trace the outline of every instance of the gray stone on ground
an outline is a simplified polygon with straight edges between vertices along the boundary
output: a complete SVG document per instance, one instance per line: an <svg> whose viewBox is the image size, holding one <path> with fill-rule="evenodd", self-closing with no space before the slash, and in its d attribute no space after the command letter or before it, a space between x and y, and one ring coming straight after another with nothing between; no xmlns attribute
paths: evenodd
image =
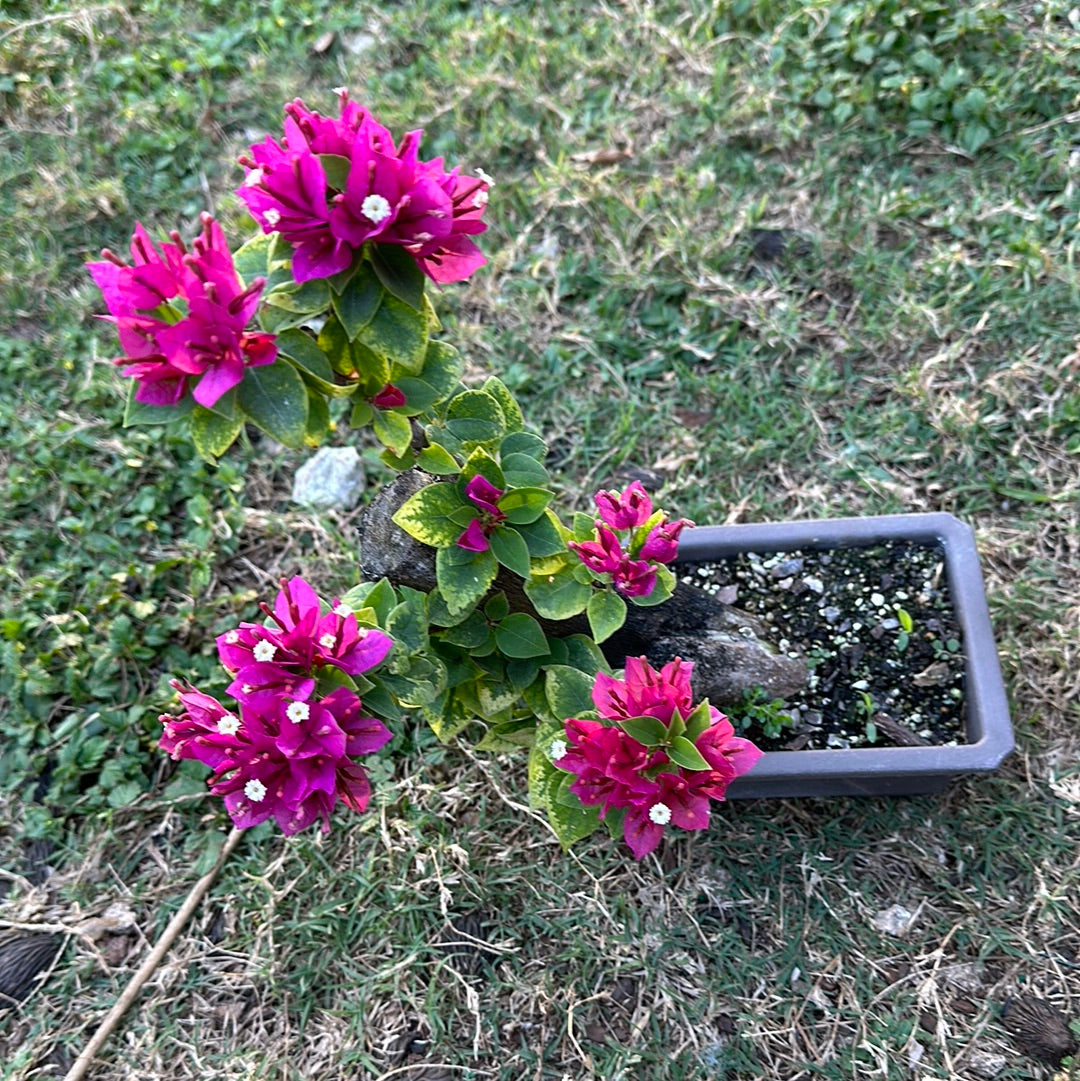
<svg viewBox="0 0 1080 1081"><path fill-rule="evenodd" d="M294 479L292 499L296 503L317 509L330 509L349 510L355 506L365 485L366 477L361 458L354 447L328 448L324 447L298 469Z"/></svg>

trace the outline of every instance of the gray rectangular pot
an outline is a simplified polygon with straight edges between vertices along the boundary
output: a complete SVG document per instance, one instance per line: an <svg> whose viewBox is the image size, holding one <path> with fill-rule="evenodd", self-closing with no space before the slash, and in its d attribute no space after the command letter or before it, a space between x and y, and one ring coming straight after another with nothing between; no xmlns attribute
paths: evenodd
<svg viewBox="0 0 1080 1081"><path fill-rule="evenodd" d="M912 795L940 791L957 775L993 772L1014 747L1009 711L990 622L972 529L946 512L829 520L702 527L684 530L679 548L679 561L710 561L749 551L770 552L871 546L894 539L943 546L950 595L961 631L965 661L965 716L967 743L956 746L870 748L766 752L750 773L734 782L727 791L730 798L851 795Z"/></svg>

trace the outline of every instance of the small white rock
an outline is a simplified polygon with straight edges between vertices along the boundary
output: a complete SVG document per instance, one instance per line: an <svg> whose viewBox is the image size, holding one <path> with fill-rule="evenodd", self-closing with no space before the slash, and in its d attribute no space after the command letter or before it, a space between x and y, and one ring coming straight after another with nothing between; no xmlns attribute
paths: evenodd
<svg viewBox="0 0 1080 1081"><path fill-rule="evenodd" d="M984 1051L976 1048L971 1050L966 1057L965 1063L970 1071L980 1077L990 1079L995 1077L1003 1071L1009 1062L1006 1056L994 1052Z"/></svg>
<svg viewBox="0 0 1080 1081"><path fill-rule="evenodd" d="M366 478L361 458L354 447L328 448L324 447L298 469L294 481L292 496L294 502L317 509L333 509L348 510L355 506L365 485Z"/></svg>
<svg viewBox="0 0 1080 1081"><path fill-rule="evenodd" d="M896 904L886 909L876 912L871 921L873 928L895 937L902 937L911 929L917 918L918 912L914 913L902 905Z"/></svg>

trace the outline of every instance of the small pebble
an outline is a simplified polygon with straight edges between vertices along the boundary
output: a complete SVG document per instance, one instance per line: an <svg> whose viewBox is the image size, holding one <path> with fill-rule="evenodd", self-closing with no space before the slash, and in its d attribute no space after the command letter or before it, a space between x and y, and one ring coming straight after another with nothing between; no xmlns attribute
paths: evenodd
<svg viewBox="0 0 1080 1081"><path fill-rule="evenodd" d="M771 573L774 578L786 578L801 572L804 564L802 559L795 558L786 560L778 564L772 568Z"/></svg>
<svg viewBox="0 0 1080 1081"><path fill-rule="evenodd" d="M806 576L803 580L803 584L810 590L815 593L820 594L824 593L824 584L820 579L813 576Z"/></svg>

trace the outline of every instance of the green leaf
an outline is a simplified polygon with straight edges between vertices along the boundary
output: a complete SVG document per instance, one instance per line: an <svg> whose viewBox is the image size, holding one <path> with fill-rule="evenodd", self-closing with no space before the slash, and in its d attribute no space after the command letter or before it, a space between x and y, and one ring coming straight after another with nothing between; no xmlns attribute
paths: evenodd
<svg viewBox="0 0 1080 1081"><path fill-rule="evenodd" d="M486 618L494 622L498 622L506 618L509 613L509 603L504 592L500 591L492 596L486 603L484 607L484 614Z"/></svg>
<svg viewBox="0 0 1080 1081"><path fill-rule="evenodd" d="M327 696L339 688L344 688L356 692L358 688L355 679L348 674L332 665L326 665L317 670L316 689L315 693L320 697ZM370 681L364 679L365 684L371 686Z"/></svg>
<svg viewBox="0 0 1080 1081"><path fill-rule="evenodd" d="M963 124L960 129L958 141L962 147L972 155L976 154L990 139L992 134L988 126L976 121Z"/></svg>
<svg viewBox="0 0 1080 1081"><path fill-rule="evenodd" d="M499 403L504 416L506 431L511 433L523 430L524 423L520 407L512 394L502 381L492 375L486 380L481 389L496 399Z"/></svg>
<svg viewBox="0 0 1080 1081"><path fill-rule="evenodd" d="M291 245L280 232L268 234L269 239L268 266L272 272L282 268L291 276L291 262L293 254L293 250Z"/></svg>
<svg viewBox="0 0 1080 1081"><path fill-rule="evenodd" d="M350 341L358 337L361 331L372 322L383 298L383 292L378 280L368 264L364 262L340 295L335 294L332 299L333 309Z"/></svg>
<svg viewBox="0 0 1080 1081"><path fill-rule="evenodd" d="M388 359L380 355L358 340L350 344L350 349L359 377L362 390L366 397L374 397L390 382L391 365Z"/></svg>
<svg viewBox="0 0 1080 1081"><path fill-rule="evenodd" d="M474 553L454 545L438 549L436 560L436 572L438 587L451 613L463 611L475 605L486 593L495 579L498 565L494 555L489 551Z"/></svg>
<svg viewBox="0 0 1080 1081"><path fill-rule="evenodd" d="M472 711L467 710L456 695L451 692L444 692L431 703L424 707L424 714L434 734L444 743L449 741L476 719Z"/></svg>
<svg viewBox="0 0 1080 1081"><path fill-rule="evenodd" d="M481 447L477 447L470 454L461 468L462 477L467 480L477 475L481 476L498 489L504 489L506 484L502 471L498 463Z"/></svg>
<svg viewBox="0 0 1080 1081"><path fill-rule="evenodd" d="M385 290L398 300L404 303L417 312L421 310L425 286L425 277L413 256L398 245L376 244L370 246L371 263L374 271Z"/></svg>
<svg viewBox="0 0 1080 1081"><path fill-rule="evenodd" d="M422 470L428 473L438 475L450 475L459 473L460 467L452 455L444 448L437 444L430 444L420 451L416 464Z"/></svg>
<svg viewBox="0 0 1080 1081"><path fill-rule="evenodd" d="M158 406L139 402L134 398L140 384L132 378L129 385L123 420L123 427L129 427L139 424L155 424L170 423L188 416L193 412L195 405L193 398L188 394L176 406Z"/></svg>
<svg viewBox="0 0 1080 1081"><path fill-rule="evenodd" d="M516 691L520 693L535 681L541 670L541 663L535 658L509 659L506 665L506 673Z"/></svg>
<svg viewBox="0 0 1080 1081"><path fill-rule="evenodd" d="M508 455L522 454L538 462L543 462L547 454L547 445L543 439L533 433L522 431L513 431L506 436L500 445L500 455L504 460Z"/></svg>
<svg viewBox="0 0 1080 1081"><path fill-rule="evenodd" d="M428 644L428 621L426 607L426 594L415 590L403 587L402 591L403 597L402 601L392 609L387 618L385 626L386 632L394 641L396 646L402 648L410 653L417 653L426 648Z"/></svg>
<svg viewBox="0 0 1080 1081"><path fill-rule="evenodd" d="M363 692L363 702L365 713L370 712L375 715L391 722L400 722L403 711L397 700L387 688L375 676L372 688Z"/></svg>
<svg viewBox="0 0 1080 1081"><path fill-rule="evenodd" d="M495 530L489 538L491 550L498 562L524 579L528 579L530 572L530 558L527 546L522 537L513 529L506 526L501 526Z"/></svg>
<svg viewBox="0 0 1080 1081"><path fill-rule="evenodd" d="M429 341L422 369L416 376L393 373L393 380L406 396L409 414L425 412L446 399L458 388L463 370L464 364L456 349L444 342Z"/></svg>
<svg viewBox="0 0 1080 1081"><path fill-rule="evenodd" d="M627 811L627 808L611 808L605 816L603 820L603 825L607 829L610 836L616 841L620 841L624 839L624 822Z"/></svg>
<svg viewBox="0 0 1080 1081"><path fill-rule="evenodd" d="M262 299L263 303L295 313L310 315L327 311L330 304L330 289L324 280L319 279L299 284L294 283L265 294Z"/></svg>
<svg viewBox="0 0 1080 1081"><path fill-rule="evenodd" d="M464 362L458 350L448 343L437 341L429 341L422 368L419 375L423 380L439 392L441 398L448 397L459 382L464 370Z"/></svg>
<svg viewBox="0 0 1080 1081"><path fill-rule="evenodd" d="M257 318L261 329L269 333L278 334L285 330L308 325L318 318L308 313L298 313L267 303L260 305L257 314Z"/></svg>
<svg viewBox="0 0 1080 1081"><path fill-rule="evenodd" d="M597 643L604 641L622 626L626 617L626 604L620 596L608 590L595 591L587 604L586 612L592 634Z"/></svg>
<svg viewBox="0 0 1080 1081"><path fill-rule="evenodd" d="M530 524L542 516L553 496L552 492L540 488L526 487L513 489L507 492L497 501L497 506L512 524Z"/></svg>
<svg viewBox="0 0 1080 1081"><path fill-rule="evenodd" d="M528 793L530 806L536 809L546 808L552 796L552 790L558 785L561 774L565 772L557 769L550 758L550 750L553 739L565 740L565 732L563 723L552 718L541 718L534 708L534 713L538 718L533 742L529 753L528 770ZM525 694L526 701L535 696L535 688L530 688Z"/></svg>
<svg viewBox="0 0 1080 1081"><path fill-rule="evenodd" d="M409 449L412 439L412 429L408 418L397 412L377 409L373 409L372 428L378 440L397 457L403 457Z"/></svg>
<svg viewBox="0 0 1080 1081"><path fill-rule="evenodd" d="M521 453L507 454L501 450L500 458L507 486L513 488L524 488L529 487L544 488L550 481L549 473L545 467L531 456Z"/></svg>
<svg viewBox="0 0 1080 1081"><path fill-rule="evenodd" d="M683 736L686 731L686 724L679 710L675 709L669 722L668 727L668 734L671 739L679 736Z"/></svg>
<svg viewBox="0 0 1080 1081"><path fill-rule="evenodd" d="M550 802L547 807L549 820L564 850L568 850L573 844L592 833L600 823L598 806L586 807L568 790L574 779L574 775L561 771L563 775L559 791L559 798Z"/></svg>
<svg viewBox="0 0 1080 1081"><path fill-rule="evenodd" d="M578 542L594 540L596 536L596 517L582 512L575 512L573 519L573 539Z"/></svg>
<svg viewBox="0 0 1080 1081"><path fill-rule="evenodd" d="M248 285L257 277L267 277L268 271L269 255L272 235L259 232L233 253L233 264L244 285Z"/></svg>
<svg viewBox="0 0 1080 1081"><path fill-rule="evenodd" d="M566 644L566 640L557 638L549 638L550 655L544 667L549 667L553 665L567 665L580 668L580 665L570 665L569 652Z"/></svg>
<svg viewBox="0 0 1080 1081"><path fill-rule="evenodd" d="M292 272L290 258L275 261L275 255L271 253L269 265L273 268L269 271L264 289L266 295L280 288L284 288L296 284Z"/></svg>
<svg viewBox="0 0 1080 1081"><path fill-rule="evenodd" d="M455 482L439 482L424 487L409 498L393 516L392 521L411 536L425 544L439 548L455 545L462 532L462 527L450 516L466 507Z"/></svg>
<svg viewBox="0 0 1080 1081"><path fill-rule="evenodd" d="M405 671L397 672L381 670L377 680L406 708L423 707L435 701L446 686L446 668L440 659L429 655L418 655L413 657Z"/></svg>
<svg viewBox="0 0 1080 1081"><path fill-rule="evenodd" d="M304 441L309 446L317 446L323 441L330 430L330 404L320 395L313 395L309 392L307 398L307 424L304 430Z"/></svg>
<svg viewBox="0 0 1080 1081"><path fill-rule="evenodd" d="M448 406L446 427L448 431L470 449L478 445L496 443L506 430L502 410L496 399L482 391L466 391L453 399Z"/></svg>
<svg viewBox="0 0 1080 1081"><path fill-rule="evenodd" d="M215 412L196 405L191 420L191 435L196 450L200 457L211 464L229 448L243 429L244 425L244 415L238 411L232 419L226 418Z"/></svg>
<svg viewBox="0 0 1080 1081"><path fill-rule="evenodd" d="M347 378L355 378L358 368L355 355L348 336L340 321L334 315L326 320L318 335L317 347L335 372Z"/></svg>
<svg viewBox="0 0 1080 1081"><path fill-rule="evenodd" d="M439 633L439 640L469 650L481 647L487 642L491 634L491 629L484 614L474 609L464 621Z"/></svg>
<svg viewBox="0 0 1080 1081"><path fill-rule="evenodd" d="M327 358L311 335L299 329L288 329L277 336L278 354L291 361L308 383L324 394L333 397L344 397L352 395L359 385L356 381L343 384L336 382L333 371Z"/></svg>
<svg viewBox="0 0 1080 1081"><path fill-rule="evenodd" d="M543 516L534 522L518 526L517 530L525 541L531 557L540 558L551 556L566 551L566 546L559 532L554 515L549 509Z"/></svg>
<svg viewBox="0 0 1080 1081"><path fill-rule="evenodd" d="M521 748L531 746L534 735L532 718L526 719L515 719L492 726L476 745L475 750L493 753L507 753L520 752Z"/></svg>
<svg viewBox="0 0 1080 1081"><path fill-rule="evenodd" d="M509 721L511 708L518 699L518 692L505 681L505 674L500 668L499 677L499 682L494 683L489 680L476 682L476 691L481 715L484 719L491 720L503 716Z"/></svg>
<svg viewBox="0 0 1080 1081"><path fill-rule="evenodd" d="M389 613L399 600L394 588L387 578L382 578L377 583L363 582L349 590L340 600L354 611L364 608L370 608L375 611L379 625L384 626Z"/></svg>
<svg viewBox="0 0 1080 1081"><path fill-rule="evenodd" d="M343 292L365 261L362 255L354 253L354 257L347 267L325 279L333 293L338 294Z"/></svg>
<svg viewBox="0 0 1080 1081"><path fill-rule="evenodd" d="M591 638L583 634L576 634L565 637L559 644L565 647L566 655L565 660L561 662L587 673L591 678L595 678L595 674L602 671L610 674L610 667L601 650Z"/></svg>
<svg viewBox="0 0 1080 1081"><path fill-rule="evenodd" d="M548 655L547 639L537 621L526 613L512 613L495 627L496 647L507 657L524 659Z"/></svg>
<svg viewBox="0 0 1080 1081"><path fill-rule="evenodd" d="M290 329L279 335L275 343L279 353L296 362L301 368L314 376L320 381L333 384L333 370L325 354L311 335L300 330Z"/></svg>
<svg viewBox="0 0 1080 1081"><path fill-rule="evenodd" d="M428 326L424 316L394 296L384 294L383 299L371 322L360 331L355 340L361 343L391 364L398 366L407 373L416 374L422 368L428 346Z"/></svg>
<svg viewBox="0 0 1080 1081"><path fill-rule="evenodd" d="M345 190L348 182L348 178L351 167L351 159L345 156L326 153L316 155L322 167L328 186L340 192Z"/></svg>
<svg viewBox="0 0 1080 1081"><path fill-rule="evenodd" d="M568 666L552 665L547 668L544 688L546 700L553 716L561 720L576 717L593 709L592 690L595 677Z"/></svg>
<svg viewBox="0 0 1080 1081"><path fill-rule="evenodd" d="M656 565L657 577L653 590L647 596L635 597L631 598L632 602L638 607L651 607L664 602L670 598L676 585L676 580L672 571L666 566Z"/></svg>
<svg viewBox="0 0 1080 1081"><path fill-rule="evenodd" d="M692 743L696 743L697 738L712 725L712 717L709 706L708 700L703 700L690 714L685 720L685 736Z"/></svg>
<svg viewBox="0 0 1080 1081"><path fill-rule="evenodd" d="M115 809L124 807L134 802L143 792L143 786L136 781L130 780L121 783L109 790L106 798L109 806Z"/></svg>
<svg viewBox="0 0 1080 1081"><path fill-rule="evenodd" d="M558 620L567 619L584 611L592 594L591 587L577 582L568 567L554 574L531 577L525 588L526 595L540 616L545 618Z"/></svg>
<svg viewBox="0 0 1080 1081"><path fill-rule="evenodd" d="M693 771L709 770L711 767L708 762L701 754L693 743L685 736L677 736L672 741L667 753L672 762L683 768Z"/></svg>
<svg viewBox="0 0 1080 1081"><path fill-rule="evenodd" d="M650 716L641 716L618 721L618 725L627 735L648 747L662 746L668 742L669 735L667 727L657 718Z"/></svg>
<svg viewBox="0 0 1080 1081"><path fill-rule="evenodd" d="M239 387L238 398L240 406L257 427L287 447L299 447L303 443L307 427L308 395L301 378L289 363L281 362L272 365L248 368Z"/></svg>
<svg viewBox="0 0 1080 1081"><path fill-rule="evenodd" d="M349 426L354 429L360 429L370 424L373 419L375 411L373 406L367 401L363 399L359 399L354 402L349 419Z"/></svg>
<svg viewBox="0 0 1080 1081"><path fill-rule="evenodd" d="M406 397L406 403L401 409L409 415L414 416L429 412L448 395L438 393L436 389L419 377L404 375L395 377L391 380Z"/></svg>

